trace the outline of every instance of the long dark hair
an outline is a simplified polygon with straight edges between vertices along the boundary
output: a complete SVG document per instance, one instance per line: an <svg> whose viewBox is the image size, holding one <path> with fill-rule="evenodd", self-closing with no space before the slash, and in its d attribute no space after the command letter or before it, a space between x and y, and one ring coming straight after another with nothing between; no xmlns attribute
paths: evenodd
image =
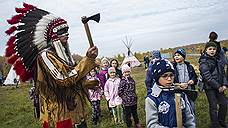
<svg viewBox="0 0 228 128"><path fill-rule="evenodd" d="M110 67L112 67L112 62L115 61L117 62L117 67L115 68L119 67L119 63L117 59L112 59L110 62Z"/></svg>

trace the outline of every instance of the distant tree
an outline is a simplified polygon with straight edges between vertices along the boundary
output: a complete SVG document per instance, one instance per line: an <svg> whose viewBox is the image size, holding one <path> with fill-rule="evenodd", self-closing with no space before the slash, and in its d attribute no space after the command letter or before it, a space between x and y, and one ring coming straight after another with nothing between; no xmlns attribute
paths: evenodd
<svg viewBox="0 0 228 128"><path fill-rule="evenodd" d="M7 76L8 73L10 69L11 65L7 64L5 57L0 56L0 72L3 76Z"/></svg>

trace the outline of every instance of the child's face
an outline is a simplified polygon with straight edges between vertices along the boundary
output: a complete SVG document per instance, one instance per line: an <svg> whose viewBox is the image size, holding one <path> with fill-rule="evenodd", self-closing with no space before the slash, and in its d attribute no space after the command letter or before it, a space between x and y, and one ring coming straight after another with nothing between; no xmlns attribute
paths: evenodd
<svg viewBox="0 0 228 128"><path fill-rule="evenodd" d="M184 62L184 58L178 53L177 52L174 56L174 61L178 63L180 63Z"/></svg>
<svg viewBox="0 0 228 128"><path fill-rule="evenodd" d="M114 59L111 64L111 66L116 68L117 67L117 63Z"/></svg>
<svg viewBox="0 0 228 128"><path fill-rule="evenodd" d="M160 85L164 86L165 87L169 87L173 84L174 80L174 74L171 72L167 72L162 75L161 76L158 81Z"/></svg>
<svg viewBox="0 0 228 128"><path fill-rule="evenodd" d="M109 64L107 61L104 61L102 65L103 65L104 68L107 68Z"/></svg>
<svg viewBox="0 0 228 128"><path fill-rule="evenodd" d="M95 70L94 69L90 71L90 75L93 76L97 75L96 74Z"/></svg>
<svg viewBox="0 0 228 128"><path fill-rule="evenodd" d="M124 78L125 77L129 77L131 72L130 71L126 71L124 72L123 73Z"/></svg>
<svg viewBox="0 0 228 128"><path fill-rule="evenodd" d="M216 50L216 47L211 47L213 46L209 47L206 49L206 54L213 57L214 56L215 56L217 48Z"/></svg>
<svg viewBox="0 0 228 128"><path fill-rule="evenodd" d="M115 78L116 76L116 72L113 71L109 73L110 78Z"/></svg>
<svg viewBox="0 0 228 128"><path fill-rule="evenodd" d="M96 66L95 69L98 73L100 69L100 67Z"/></svg>

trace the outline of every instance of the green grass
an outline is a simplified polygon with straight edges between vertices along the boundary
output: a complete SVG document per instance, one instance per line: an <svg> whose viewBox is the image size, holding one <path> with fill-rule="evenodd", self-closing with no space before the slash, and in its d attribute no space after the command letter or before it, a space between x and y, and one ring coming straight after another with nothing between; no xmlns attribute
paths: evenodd
<svg viewBox="0 0 228 128"><path fill-rule="evenodd" d="M40 128L41 126L39 122L39 120L35 119L33 115L33 104L29 98L28 93L28 91L30 88L29 84L28 86L19 86L19 88L11 87L13 86L4 87L0 87L0 128ZM142 66L138 68L136 68L132 71L132 75L135 80L137 84L138 106L138 113L141 124L145 127L145 112L144 108L145 102L146 90L144 82L145 80L145 71ZM208 103L206 97L204 93L199 93L199 96L196 102L196 107L197 127L200 128L205 128L209 127L210 119L209 121ZM93 127L96 128L110 128L115 127L111 119L107 109L106 101L102 100L101 104L102 114L103 116L97 126L93 126L91 120L91 108L92 107L88 106L89 112L87 122L89 128ZM125 123L117 126L121 127L126 127ZM228 118L227 119L227 124L228 122ZM227 116L228 117L228 113Z"/></svg>

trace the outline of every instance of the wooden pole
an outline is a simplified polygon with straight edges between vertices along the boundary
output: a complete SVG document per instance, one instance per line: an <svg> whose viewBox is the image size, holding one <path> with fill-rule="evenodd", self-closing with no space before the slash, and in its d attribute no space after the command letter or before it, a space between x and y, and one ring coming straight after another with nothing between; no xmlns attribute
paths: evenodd
<svg viewBox="0 0 228 128"><path fill-rule="evenodd" d="M183 124L182 122L182 118L181 103L181 94L179 93L175 93L175 97L176 107L176 114L177 124L177 128L182 128Z"/></svg>
<svg viewBox="0 0 228 128"><path fill-rule="evenodd" d="M92 38L88 24L89 23L85 23L84 26L88 39L90 46L91 47L93 47L94 46Z"/></svg>

